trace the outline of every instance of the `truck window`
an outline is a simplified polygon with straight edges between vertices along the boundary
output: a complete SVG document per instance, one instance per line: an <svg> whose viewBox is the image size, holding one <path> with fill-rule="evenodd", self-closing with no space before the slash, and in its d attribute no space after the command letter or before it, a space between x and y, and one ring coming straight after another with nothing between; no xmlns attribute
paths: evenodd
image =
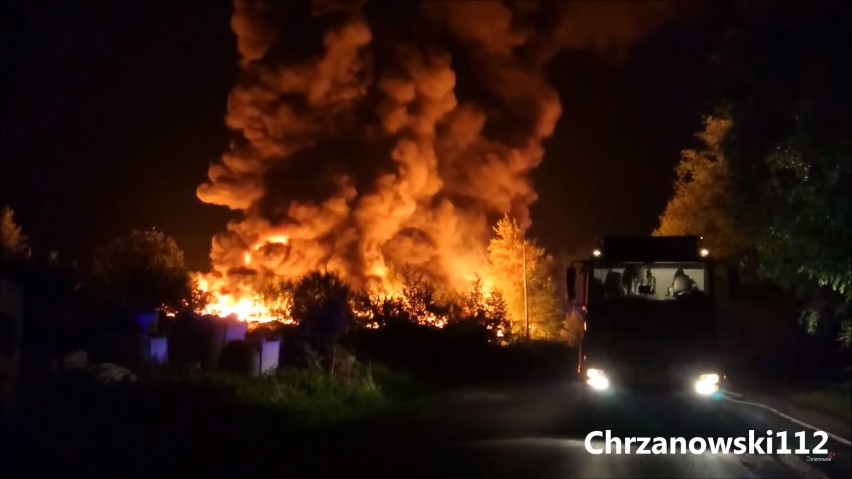
<svg viewBox="0 0 852 479"><path fill-rule="evenodd" d="M639 298L662 301L673 300L686 295L703 294L707 293L706 282L706 270L703 265L658 264L622 263L604 267L595 268L592 280L594 290L593 297L606 300L625 297Z"/></svg>

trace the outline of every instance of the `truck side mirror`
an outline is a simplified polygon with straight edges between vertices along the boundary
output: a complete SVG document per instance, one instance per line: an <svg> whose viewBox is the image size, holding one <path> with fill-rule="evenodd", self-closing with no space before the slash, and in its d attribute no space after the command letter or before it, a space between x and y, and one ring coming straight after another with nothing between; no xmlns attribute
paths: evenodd
<svg viewBox="0 0 852 479"><path fill-rule="evenodd" d="M576 269L574 266L570 266L567 270L567 288L569 300L572 301L576 298L576 291L575 287L576 279Z"/></svg>

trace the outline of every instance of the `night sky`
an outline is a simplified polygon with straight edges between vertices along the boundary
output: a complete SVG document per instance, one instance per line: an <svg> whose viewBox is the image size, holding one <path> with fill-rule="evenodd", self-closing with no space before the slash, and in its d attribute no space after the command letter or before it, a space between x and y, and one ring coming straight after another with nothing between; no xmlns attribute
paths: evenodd
<svg viewBox="0 0 852 479"><path fill-rule="evenodd" d="M5 12L3 61L4 103L0 141L2 164L0 203L11 205L37 253L57 249L65 255L85 255L95 245L135 227L156 226L173 236L185 250L190 268L206 269L211 236L222 229L233 214L223 208L202 204L196 197L196 187L206 179L207 168L228 146L229 136L224 124L227 97L238 73L235 40L230 28L231 2L147 1L113 2L37 2L22 2ZM642 40L625 60L615 61L588 50L563 53L550 66L551 80L562 96L564 112L534 180L540 197L533 207L533 235L552 252L588 247L596 236L608 233L649 233L669 196L680 149L697 146L693 135L712 106L712 79L708 72L715 39L730 21L722 9L704 6L699 13L680 15Z"/></svg>

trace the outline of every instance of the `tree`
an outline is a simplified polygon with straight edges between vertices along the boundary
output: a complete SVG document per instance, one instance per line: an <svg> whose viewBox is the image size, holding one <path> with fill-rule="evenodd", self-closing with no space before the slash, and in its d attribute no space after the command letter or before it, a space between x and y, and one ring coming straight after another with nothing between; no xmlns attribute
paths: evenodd
<svg viewBox="0 0 852 479"><path fill-rule="evenodd" d="M311 312L320 308L329 301L338 301L346 305L351 295L351 291L347 283L337 273L326 271L312 271L299 279L291 286L284 286L285 290L292 289L293 304L292 309L292 318L300 323L306 319Z"/></svg>
<svg viewBox="0 0 852 479"><path fill-rule="evenodd" d="M134 230L127 236L116 238L96 252L93 269L95 283L105 303L124 312L148 312L164 306L174 310L179 310L192 302L192 286L189 274L185 265L183 252L172 238L155 228L147 230Z"/></svg>
<svg viewBox="0 0 852 479"><path fill-rule="evenodd" d="M190 297L186 308L190 311L202 311L206 309L209 304L213 301L214 297L210 291L203 290L198 279L194 278L191 283Z"/></svg>
<svg viewBox="0 0 852 479"><path fill-rule="evenodd" d="M820 318L834 317L841 322L841 340L848 345L852 345L852 324L849 307L852 302L852 197L849 190L852 183L852 151L849 147L849 139L831 141L823 138L818 146L805 134L800 134L779 146L778 150L765 158L770 174L765 188L766 220L769 221L756 237L757 252L761 260L761 270L765 276L788 288L795 287L813 299L822 300L811 304L802 314L809 331L815 331ZM825 300L832 302L831 296L836 296L835 307L826 308ZM828 297L820 293L831 292Z"/></svg>
<svg viewBox="0 0 852 479"><path fill-rule="evenodd" d="M272 316L276 317L280 321L289 321L293 319L293 299L295 284L293 281L273 277L271 278L265 278L259 281L256 288L259 294L259 298Z"/></svg>
<svg viewBox="0 0 852 479"><path fill-rule="evenodd" d="M489 340L498 341L507 339L510 332L511 325L508 320L506 305L500 292L496 291L486 292L483 287L483 281L477 277L473 282L469 291L459 296L453 305L449 323L454 324L462 323L474 325L481 328L488 333Z"/></svg>
<svg viewBox="0 0 852 479"><path fill-rule="evenodd" d="M21 228L15 223L13 210L7 206L0 213L0 254L4 260L20 259L30 256L30 249L27 242L27 238L22 232Z"/></svg>
<svg viewBox="0 0 852 479"><path fill-rule="evenodd" d="M812 331L819 318L839 326L843 343L852 345L852 320L849 307L852 299L852 152L849 145L852 134L852 72L848 60L852 54L852 32L843 26L852 21L852 6L847 2L826 2L814 4L797 2L770 2L768 11L726 36L729 41L718 56L725 103L733 122L724 144L725 157L729 163L731 193L737 205L736 226L753 241L761 273L765 278L809 298L822 300L806 309L804 317Z"/></svg>
<svg viewBox="0 0 852 479"><path fill-rule="evenodd" d="M730 259L745 251L748 246L746 240L737 230L734 220L734 214L729 183L729 175L728 166L722 150L725 137L731 126L731 120L724 117L710 116L705 118L703 131L697 134L703 145L702 150L684 150L681 154L681 159L675 170L676 174L673 197L669 201L660 219L659 227L652 233L656 235L673 235L702 236L705 243L717 258Z"/></svg>
<svg viewBox="0 0 852 479"><path fill-rule="evenodd" d="M297 281L293 288L292 316L297 321L303 343L319 356L324 367L329 370L333 366L337 342L346 330L353 313L349 309L349 300L352 294L348 285L336 273L325 271L313 271Z"/></svg>
<svg viewBox="0 0 852 479"><path fill-rule="evenodd" d="M457 297L452 293L443 288L437 287L435 281L423 272L406 266L401 269L402 297L403 303L407 310L407 315L418 323L440 327L445 326L447 318L450 314Z"/></svg>
<svg viewBox="0 0 852 479"><path fill-rule="evenodd" d="M516 222L505 215L494 228L495 236L490 242L489 248L490 275L496 288L501 294L504 301L513 336L520 339L526 336L526 322L524 288L524 256L526 259L526 301L528 305L530 328L530 337L539 339L559 337L564 327L564 312L551 273L553 258L546 254L544 249L525 239L523 232Z"/></svg>

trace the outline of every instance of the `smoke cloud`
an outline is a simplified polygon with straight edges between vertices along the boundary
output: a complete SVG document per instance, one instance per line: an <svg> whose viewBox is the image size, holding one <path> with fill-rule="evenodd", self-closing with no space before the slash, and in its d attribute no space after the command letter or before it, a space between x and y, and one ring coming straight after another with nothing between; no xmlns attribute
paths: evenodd
<svg viewBox="0 0 852 479"><path fill-rule="evenodd" d="M379 16L369 19L364 1L323 1L295 6L293 2L236 0L232 21L242 73L228 100L227 125L235 135L231 147L209 171L209 180L196 191L202 201L239 211L242 215L212 240L213 277L238 282L260 276L296 278L313 269L337 269L357 287L382 286L393 269L410 266L460 290L482 271L485 249L495 218L509 213L524 227L530 226L529 207L538 198L529 175L544 159L543 142L552 135L563 110L559 94L548 82L544 67L564 48L594 48L603 51L622 51L669 18L672 4L660 3L648 10L647 2L520 3L515 8L499 2L424 2L411 10L417 24L387 27Z"/></svg>

